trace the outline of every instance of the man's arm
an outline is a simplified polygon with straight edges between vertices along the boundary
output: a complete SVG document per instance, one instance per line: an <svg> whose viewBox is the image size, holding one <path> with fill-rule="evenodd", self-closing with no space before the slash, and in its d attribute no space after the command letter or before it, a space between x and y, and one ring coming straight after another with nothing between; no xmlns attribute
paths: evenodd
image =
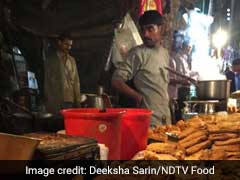
<svg viewBox="0 0 240 180"><path fill-rule="evenodd" d="M179 85L177 84L186 85L190 85L190 82L188 80L184 79L181 78L171 72L169 72L169 84L173 85L174 86ZM171 68L176 71L177 71L177 65L175 59L172 57L170 57L169 64L170 68Z"/></svg>
<svg viewBox="0 0 240 180"><path fill-rule="evenodd" d="M75 101L75 105L78 107L80 107L81 101L80 85L80 81L79 78L78 73L75 74L74 87L74 94L75 98L74 96Z"/></svg>
<svg viewBox="0 0 240 180"><path fill-rule="evenodd" d="M131 49L129 52L127 57L126 60L119 64L117 68L113 74L112 79L112 87L116 89L119 92L131 98L136 101L136 106L138 107L140 106L143 99L143 96L136 90L132 88L126 83L124 83L128 80L133 79L136 74L139 70L142 63L136 50L137 49Z"/></svg>
<svg viewBox="0 0 240 180"><path fill-rule="evenodd" d="M177 85L178 84L185 85L189 85L192 83L190 81L183 79L170 79L169 83L172 85Z"/></svg>
<svg viewBox="0 0 240 180"><path fill-rule="evenodd" d="M72 65L73 63L74 71L74 88L73 86L74 94L74 102L76 107L80 107L81 101L80 85L80 81L77 67L75 59L73 57Z"/></svg>
<svg viewBox="0 0 240 180"><path fill-rule="evenodd" d="M136 102L137 107L139 107L142 101L143 97L142 95L130 87L122 80L120 80L112 79L112 87L116 89L119 92L126 95L127 96L135 100Z"/></svg>

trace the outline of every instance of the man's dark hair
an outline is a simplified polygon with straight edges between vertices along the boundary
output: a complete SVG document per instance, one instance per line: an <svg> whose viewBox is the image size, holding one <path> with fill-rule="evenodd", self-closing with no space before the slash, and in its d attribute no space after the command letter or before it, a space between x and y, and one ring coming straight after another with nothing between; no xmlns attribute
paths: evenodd
<svg viewBox="0 0 240 180"><path fill-rule="evenodd" d="M59 40L62 41L66 39L68 39L72 40L72 38L70 34L71 33L65 32L63 33L61 33L58 37Z"/></svg>
<svg viewBox="0 0 240 180"><path fill-rule="evenodd" d="M232 65L240 65L240 58L236 58L238 59L234 59L232 63Z"/></svg>
<svg viewBox="0 0 240 180"><path fill-rule="evenodd" d="M139 24L142 28L145 25L153 24L158 25L162 25L164 21L163 18L158 11L154 10L148 10L150 11L145 11L143 15L142 15L139 20Z"/></svg>

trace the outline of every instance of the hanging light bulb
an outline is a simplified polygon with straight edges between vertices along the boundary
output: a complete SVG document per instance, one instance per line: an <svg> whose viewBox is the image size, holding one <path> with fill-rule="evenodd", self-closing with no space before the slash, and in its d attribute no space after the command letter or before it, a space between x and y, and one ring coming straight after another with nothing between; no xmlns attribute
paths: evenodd
<svg viewBox="0 0 240 180"><path fill-rule="evenodd" d="M215 47L220 49L221 48L226 44L228 37L227 38L227 33L220 28L213 36L213 43Z"/></svg>

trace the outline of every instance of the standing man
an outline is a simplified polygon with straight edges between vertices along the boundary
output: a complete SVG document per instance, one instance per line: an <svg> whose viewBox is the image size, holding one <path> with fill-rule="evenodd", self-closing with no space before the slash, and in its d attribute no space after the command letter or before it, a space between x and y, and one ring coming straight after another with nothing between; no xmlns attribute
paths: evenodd
<svg viewBox="0 0 240 180"><path fill-rule="evenodd" d="M144 44L131 49L125 61L121 63L114 73L112 79L112 86L118 91L128 96L136 101L137 107L145 108L149 109L153 111L151 122L151 128L157 125L170 124L171 122L171 117L169 108L168 87L168 73L165 68L169 63L169 58L168 51L162 47L161 43L163 30L163 17L156 11L152 10L150 11L146 11L140 18L139 22L142 32ZM137 90L135 90L128 86L125 82L132 79Z"/></svg>
<svg viewBox="0 0 240 180"><path fill-rule="evenodd" d="M75 59L68 54L72 46L73 41L68 34L61 34L57 40L56 51L51 52L48 57L45 63L45 88L46 104L46 108L47 112L58 113L60 109L64 108L75 107L79 107L81 98L80 95L80 85L78 71L76 65Z"/></svg>
<svg viewBox="0 0 240 180"><path fill-rule="evenodd" d="M182 108L185 106L183 102L186 101L189 96L190 87L191 83L189 80L178 76L170 72L169 74L170 80L168 90L171 102L174 102L177 108L175 108L175 112L173 109L173 114L175 113L175 115L172 119L174 120L174 123L183 118L182 115ZM170 63L169 64L171 68L181 74L193 79L197 80L198 76L198 73L191 70L191 60L188 60L192 57L190 56L191 52L191 47L188 41L183 41L180 47L174 46L173 46L170 59Z"/></svg>
<svg viewBox="0 0 240 180"><path fill-rule="evenodd" d="M235 91L240 90L240 58L236 58L238 59L234 59L232 63L232 70L228 69L227 70L225 73L227 79L230 80L231 80L231 84L230 91L231 93Z"/></svg>

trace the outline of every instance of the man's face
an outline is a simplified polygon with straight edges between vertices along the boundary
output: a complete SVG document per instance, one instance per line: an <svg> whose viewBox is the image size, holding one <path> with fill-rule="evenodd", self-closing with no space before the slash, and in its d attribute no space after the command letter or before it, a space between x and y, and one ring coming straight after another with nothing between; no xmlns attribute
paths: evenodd
<svg viewBox="0 0 240 180"><path fill-rule="evenodd" d="M59 50L66 54L68 54L71 49L73 42L71 39L68 39L66 38L62 40L58 40L58 44Z"/></svg>
<svg viewBox="0 0 240 180"><path fill-rule="evenodd" d="M161 26L153 24L148 24L150 25L146 25L142 27L141 27L143 39L145 45L149 47L155 47L156 45L157 44L161 42Z"/></svg>
<svg viewBox="0 0 240 180"><path fill-rule="evenodd" d="M184 53L189 54L191 53L192 49L193 48L189 45L186 45L183 49Z"/></svg>

